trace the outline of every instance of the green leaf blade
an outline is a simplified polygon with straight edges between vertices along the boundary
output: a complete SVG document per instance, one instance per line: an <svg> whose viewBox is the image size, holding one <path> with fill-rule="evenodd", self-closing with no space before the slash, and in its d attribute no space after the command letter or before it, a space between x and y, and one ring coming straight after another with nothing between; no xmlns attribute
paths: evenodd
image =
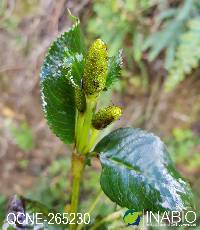
<svg viewBox="0 0 200 230"><path fill-rule="evenodd" d="M49 126L53 131L64 143L68 144L73 142L74 131L75 117L75 116L74 93L73 88L67 81L68 80L63 77L54 82L46 80L43 84L43 89L42 100L46 103L43 103L43 109ZM60 90L60 96L57 97L53 92L54 92L55 88L59 88ZM58 102L59 98L63 100L59 102ZM66 92L65 88L69 88Z"/></svg>
<svg viewBox="0 0 200 230"><path fill-rule="evenodd" d="M100 152L100 159L102 166L101 180L100 182L103 190L108 197L119 205L131 209L142 210L142 209L154 211L175 210L183 210L192 207L191 191L189 186L181 177L177 171L176 171L165 146L158 137L138 129L128 128L124 128L113 132L107 136L99 143L95 149L95 151Z"/></svg>
<svg viewBox="0 0 200 230"><path fill-rule="evenodd" d="M119 50L116 56L110 57L108 63L108 73L106 83L106 87L108 88L112 86L112 84L118 80L119 80L120 74L121 76L122 59L122 50Z"/></svg>
<svg viewBox="0 0 200 230"><path fill-rule="evenodd" d="M54 41L49 49L44 61L41 71L41 76L40 80L42 103L44 114L47 120L49 126L54 133L66 144L73 143L74 139L75 119L76 110L75 106L74 95L74 85L81 85L81 77L83 72L84 66L84 62L85 48L80 29L80 27L78 19L74 26Z"/></svg>

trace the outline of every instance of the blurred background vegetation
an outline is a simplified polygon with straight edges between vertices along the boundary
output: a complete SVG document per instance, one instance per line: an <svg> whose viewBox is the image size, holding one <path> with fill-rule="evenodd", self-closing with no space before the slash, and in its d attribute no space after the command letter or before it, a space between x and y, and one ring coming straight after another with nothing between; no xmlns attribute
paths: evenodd
<svg viewBox="0 0 200 230"><path fill-rule="evenodd" d="M82 0L61 0L57 1L49 0L0 0L0 165L0 219L4 218L6 210L6 204L10 196L16 193L25 194L33 199L40 200L48 206L63 209L64 205L68 203L70 191L70 163L68 159L70 152L49 130L42 113L40 104L39 77L40 68L47 49L56 36L66 30L71 24L67 14L67 7L75 15L80 18L83 32L86 36L87 46L97 37L102 38L108 45L110 56L123 47L124 65L121 78L104 97L102 103L113 103L120 104L124 110L123 118L118 122L117 126L130 126L144 128L155 133L164 139L175 162L179 171L186 177L192 186L195 196L195 204L200 211L200 69L200 0L100 0L96 1ZM86 173L86 181L83 185L81 196L83 202L82 209L86 211L89 205L90 199L94 198L99 189L98 179L100 166L98 162L94 161L91 167L97 171L95 175L88 169ZM108 199L102 196L102 202L97 206L94 218L98 218L102 215L112 213L116 208ZM120 221L111 223L110 229L119 229ZM112 97L108 100L107 94Z"/></svg>

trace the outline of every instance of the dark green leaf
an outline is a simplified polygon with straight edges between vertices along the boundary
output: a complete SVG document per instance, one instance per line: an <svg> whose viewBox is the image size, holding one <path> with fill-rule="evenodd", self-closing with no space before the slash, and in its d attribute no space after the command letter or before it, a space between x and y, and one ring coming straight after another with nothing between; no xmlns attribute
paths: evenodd
<svg viewBox="0 0 200 230"><path fill-rule="evenodd" d="M82 37L79 26L79 21L70 29L53 42L48 52L43 65L41 72L41 89L42 101L44 113L50 127L55 134L65 143L72 143L74 139L75 115L74 90L73 85L81 85L81 77L83 73L84 62L85 48L82 39Z"/></svg>
<svg viewBox="0 0 200 230"><path fill-rule="evenodd" d="M114 202L123 207L126 207L130 209L142 210L142 209L155 211L174 210L183 210L188 207L192 207L192 196L190 186L186 183L175 169L165 146L159 137L141 130L132 128L125 128L121 129L118 129L102 139L95 149L95 151L100 153L100 159L102 166L101 181L101 186L106 195Z"/></svg>
<svg viewBox="0 0 200 230"><path fill-rule="evenodd" d="M122 50L120 50L116 56L112 57L109 58L108 65L108 74L106 84L106 88L109 88L113 83L119 79L121 73L122 59Z"/></svg>

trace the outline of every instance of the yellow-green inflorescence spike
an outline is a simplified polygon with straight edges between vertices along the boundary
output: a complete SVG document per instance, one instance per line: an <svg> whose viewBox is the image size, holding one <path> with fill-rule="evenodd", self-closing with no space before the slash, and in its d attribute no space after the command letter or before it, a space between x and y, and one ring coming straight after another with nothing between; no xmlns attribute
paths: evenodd
<svg viewBox="0 0 200 230"><path fill-rule="evenodd" d="M77 86L75 89L75 103L77 108L79 112L84 113L86 109L86 100L84 92L81 88Z"/></svg>
<svg viewBox="0 0 200 230"><path fill-rule="evenodd" d="M92 120L92 124L94 128L99 130L103 129L113 122L114 121L118 120L121 117L122 113L122 109L120 107L116 106L110 106L103 109L101 109L97 112Z"/></svg>
<svg viewBox="0 0 200 230"><path fill-rule="evenodd" d="M106 44L100 39L98 39L94 41L94 42L91 46L88 52L87 58L86 59L86 63L83 78L83 87L84 91L87 96L95 96L105 88L107 74L108 68L108 54Z"/></svg>

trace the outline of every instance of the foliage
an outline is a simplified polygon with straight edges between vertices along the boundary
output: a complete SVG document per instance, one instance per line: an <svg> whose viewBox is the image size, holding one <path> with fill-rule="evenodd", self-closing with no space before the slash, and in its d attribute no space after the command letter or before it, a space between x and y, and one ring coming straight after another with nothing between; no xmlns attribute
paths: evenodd
<svg viewBox="0 0 200 230"><path fill-rule="evenodd" d="M127 0L122 2L113 0L103 0L95 2L93 8L95 15L89 22L88 30L96 36L101 36L109 45L111 55L122 46L124 46L129 68L133 72L135 72L139 66L141 77L152 77L150 71L145 73L146 69L149 68L144 59L146 55L149 63L158 59L163 59L165 69L167 70L168 76L166 82L166 89L171 90L191 72L191 70L197 68L199 63L199 38L199 5L198 0L192 0L180 1L180 3L172 5L167 1L154 1L150 0L134 1ZM189 50L195 50L191 57ZM135 66L133 66L133 59L135 62ZM159 55L163 53L165 54L163 56Z"/></svg>
<svg viewBox="0 0 200 230"><path fill-rule="evenodd" d="M81 35L79 19L75 19L75 24L66 32L53 42L45 58L41 73L40 81L43 110L48 123L53 132L66 144L74 144L71 156L71 167L70 171L72 178L70 205L66 205L64 209L72 213L78 213L81 181L85 181L83 175L86 166L90 166L90 161L94 158L100 162L102 166L101 178L100 180L101 188L104 192L113 202L122 207L157 211L174 210L180 211L192 207L192 196L189 184L185 182L176 170L169 156L165 146L159 137L141 130L130 128L121 128L107 135L97 144L98 140L102 133L102 129L106 127L121 116L121 109L116 106L111 106L96 113L97 108L102 107L99 103L99 98L102 92L107 89L106 84L108 78L110 87L120 75L121 65L121 57L117 54L117 58L107 57L107 50L104 43L99 39L94 42L90 47L88 53L86 53L82 33ZM45 216L48 209L42 203L21 197L14 197L18 205L17 206L25 212L41 210ZM106 221L114 217L119 218L121 214L121 210L118 211L107 218L95 219L94 223L91 223L91 229L96 229ZM75 215L75 224L68 225L70 230L80 229L84 229L84 224L77 226L77 216ZM84 97L84 100L75 100L75 91L78 86L82 93L77 97ZM94 208L95 200L89 209L90 214ZM168 184L167 188L162 184ZM84 106L79 104L84 102ZM93 125L98 123L98 127ZM64 185L62 180L61 187Z"/></svg>
<svg viewBox="0 0 200 230"><path fill-rule="evenodd" d="M197 1L193 0L186 0L180 8L170 8L162 12L158 17L159 24L161 24L162 29L155 33L154 33L147 38L144 45L144 50L149 49L148 57L150 61L154 60L159 54L163 50L165 50L165 67L168 72L168 76L166 82L165 88L169 91L175 88L186 76L186 75L190 74L192 69L198 67L200 55L198 47L199 47L199 30L200 26L199 21L199 8L196 4ZM193 54L190 50L194 50Z"/></svg>
<svg viewBox="0 0 200 230"><path fill-rule="evenodd" d="M93 157L90 153L96 140L100 131L92 126L92 120L94 116L99 95L103 89L102 80L106 77L97 71L100 69L106 69L107 63L100 59L97 61L99 55L105 56L104 44L99 39L94 42L90 48L87 57L81 44L83 44L79 28L79 22L75 22L77 23L67 32L55 41L47 54L41 74L41 87L44 111L51 128L66 144L75 141L76 152L72 154L72 174L74 182L72 186L71 211L77 211L77 201L79 194L79 182L84 169L84 159ZM155 198L154 203L153 210L181 210L192 206L191 201L191 194L189 186L182 181L172 164L164 146L159 138L141 131L130 128L118 130L104 138L93 151L100 153L100 160L103 167L101 178L101 186L106 195L119 205L123 207L132 208L134 207L148 209L152 208L152 203L148 203L150 199ZM146 177L147 172L145 170L149 158L140 155L140 164L136 164L137 154L146 153L147 149L153 154L155 159L151 164L152 169L150 182ZM86 109L82 110L80 104L82 100L78 100L78 107L75 103L74 96L74 91L80 84L83 75L83 91L86 95L80 94L78 95L86 97ZM70 114L74 116L73 120L64 124L64 116L66 121L67 110L62 118L59 114L55 113L51 114L52 108L57 108L57 111L66 109L69 104L70 106L68 113L74 111L76 112L76 120L74 112ZM63 94L55 90L57 83L61 78L65 81L57 87ZM128 189L129 197L133 197L137 200L137 204L125 197ZM170 183L168 192L161 187L163 183ZM81 61L72 62L77 51ZM175 183L182 195L178 195L173 189ZM165 176L161 177L163 171L170 177L169 181L165 181ZM90 76L91 68L96 74L95 78ZM113 68L111 64L107 66L119 72L120 68ZM141 140L142 149L135 148L141 143L137 140ZM137 191L141 191L140 186L144 189L143 196ZM140 177L137 173L141 174L144 169L142 180L139 180ZM120 151L127 156L127 159L119 154ZM151 183L156 184L157 190L154 190ZM168 203L162 204L168 196ZM138 184L134 186L134 180L138 180ZM121 64L116 60L113 65ZM113 80L113 75L106 75ZM92 93L88 93L88 85ZM80 71L73 72L73 68ZM75 131L75 140L72 139ZM112 74L117 77L120 74ZM72 125L73 121L75 124L73 129ZM159 162L165 162L162 166ZM120 190L115 186L121 186ZM75 45L74 40L79 43ZM159 171L159 176L155 173ZM77 110L73 109L76 105ZM113 182L118 181L117 185ZM102 117L98 123L103 120ZM74 35L75 39L71 40ZM68 95L64 94L68 91ZM127 181L129 185L127 189ZM108 187L112 184L112 188ZM90 83L95 81L95 84ZM60 126L56 125L60 123ZM50 84L51 90L49 88Z"/></svg>
<svg viewBox="0 0 200 230"><path fill-rule="evenodd" d="M66 143L73 143L74 134L75 130L75 109L74 96L75 86L80 86L81 82L81 77L83 74L84 62L85 51L84 42L80 33L79 22L75 22L77 23L67 32L66 32L52 44L46 57L41 73L41 83L42 93L43 109L49 125L50 127L57 136ZM119 66L121 63L118 58L115 58L109 66L108 71L107 85L111 85L115 80L119 74L117 74L120 70ZM66 87L68 89L66 92Z"/></svg>
<svg viewBox="0 0 200 230"><path fill-rule="evenodd" d="M119 205L130 209L143 210L162 211L167 209L170 210L181 210L185 207L191 207L190 198L189 194L191 194L190 189L181 178L181 177L176 171L168 155L167 149L158 137L138 129L124 128L112 132L107 136L96 146L95 150L100 153L100 160L102 165L101 184L103 190L108 197Z"/></svg>
<svg viewBox="0 0 200 230"><path fill-rule="evenodd" d="M146 49L150 48L149 53L149 60L151 61L155 59L161 51L165 49L166 47L166 56L165 65L168 70L170 68L174 58L175 49L181 34L184 30L186 25L186 22L190 19L193 8L193 0L186 0L180 8L170 8L164 11L159 15L158 14L158 19L157 19L162 26L161 27L162 29L155 33L154 33L148 37L144 45L144 49Z"/></svg>
<svg viewBox="0 0 200 230"><path fill-rule="evenodd" d="M189 20L188 25L188 31L182 34L180 38L180 42L177 48L176 55L176 57L169 71L168 80L167 78L166 87L169 91L171 89L184 79L185 76L191 74L192 70L197 68L199 64L200 58L200 18L195 18L197 19L193 19Z"/></svg>
<svg viewBox="0 0 200 230"><path fill-rule="evenodd" d="M67 76L71 73L76 81L76 84L80 84L80 77L83 73L82 71L84 47L83 41L81 39L79 24L78 21L69 31L65 33L52 44L46 57L41 73L41 83L42 91L43 109L49 125L56 135L62 139L66 143L73 143L75 124L75 111L74 94L74 90ZM77 64L80 62L79 66ZM80 67L77 69L76 67Z"/></svg>
<svg viewBox="0 0 200 230"><path fill-rule="evenodd" d="M88 24L88 28L89 32L93 33L98 36L102 36L100 37L109 44L109 50L111 55L115 54L120 47L124 46L124 43L127 38L130 40L132 48L131 51L131 56L134 55L135 59L139 61L141 57L142 37L142 27L140 23L142 24L143 17L143 13L144 13L154 4L153 1L145 0L140 1L138 0L134 1L127 0L123 2L112 0L105 1L105 0L95 1L93 8L96 16L90 20ZM133 42L137 44L137 46L133 46Z"/></svg>

